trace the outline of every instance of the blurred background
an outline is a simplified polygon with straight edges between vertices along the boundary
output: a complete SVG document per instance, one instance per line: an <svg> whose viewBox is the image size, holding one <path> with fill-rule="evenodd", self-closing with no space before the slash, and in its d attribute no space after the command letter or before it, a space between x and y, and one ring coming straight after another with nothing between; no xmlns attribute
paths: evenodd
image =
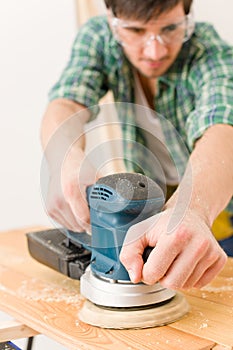
<svg viewBox="0 0 233 350"><path fill-rule="evenodd" d="M39 135L41 119L46 107L48 90L57 79L68 59L71 47L80 22L88 13L90 3L96 13L105 11L102 0L49 0L45 1L35 0L9 0L1 2L0 21L0 88L1 110L0 143L0 231L28 226L45 225L52 225L44 210L40 192L40 168L42 157ZM233 27L232 22L233 4L232 0L194 0L194 12L196 20L202 20L212 22L224 39L233 44ZM40 335L33 348L35 350L52 348L57 349L64 349L63 347ZM0 313L0 321L7 316ZM83 6L82 12L78 9Z"/></svg>

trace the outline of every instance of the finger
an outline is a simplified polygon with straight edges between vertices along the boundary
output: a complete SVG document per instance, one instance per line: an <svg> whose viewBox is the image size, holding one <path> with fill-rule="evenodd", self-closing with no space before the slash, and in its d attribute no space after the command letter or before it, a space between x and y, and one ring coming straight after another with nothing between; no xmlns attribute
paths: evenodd
<svg viewBox="0 0 233 350"><path fill-rule="evenodd" d="M65 228L74 231L78 231L83 230L81 226L79 224L75 219L72 213L72 212L67 204L63 202L64 203L60 203L59 207L53 207L50 211L49 215L57 222Z"/></svg>
<svg viewBox="0 0 233 350"><path fill-rule="evenodd" d="M164 287L174 289L178 289L185 288L186 283L192 279L198 278L197 277L198 272L201 273L201 262L207 263L205 261L207 252L209 248L209 243L207 240L203 240L203 242L201 242L197 245L195 241L186 249L182 250L173 263L170 267L166 274L160 281L160 282ZM202 270L203 272L203 265Z"/></svg>
<svg viewBox="0 0 233 350"><path fill-rule="evenodd" d="M69 229L73 231L83 231L83 227L81 223L79 223L74 216L70 207L69 203L66 202L65 198L61 195L52 196L51 193L50 193L47 199L46 208L48 215L65 228Z"/></svg>
<svg viewBox="0 0 233 350"><path fill-rule="evenodd" d="M186 281L182 288L186 289L194 287L198 282L205 274L205 273L213 268L215 269L216 267L216 274L220 271L217 267L218 265L218 261L222 261L223 265L224 265L227 258L227 257L224 251L223 251L215 240L213 240L205 254L199 261L197 265L196 263L195 269L188 279ZM221 269L221 264L220 267Z"/></svg>
<svg viewBox="0 0 233 350"><path fill-rule="evenodd" d="M90 232L90 215L89 208L87 204L88 203L84 201L74 200L73 202L73 199L70 203L70 205L71 211L76 223L80 229L86 231Z"/></svg>
<svg viewBox="0 0 233 350"><path fill-rule="evenodd" d="M48 216L52 218L53 220L61 225L66 228L68 223L67 222L65 219L65 218L62 213L62 209L64 206L64 200L59 197L61 196L52 197L51 195L49 196L48 196L45 209Z"/></svg>
<svg viewBox="0 0 233 350"><path fill-rule="evenodd" d="M195 268L190 275L186 280L182 287L182 289L189 289L191 288L198 282L205 272L207 270L218 260L219 256L218 254L214 254L212 251L212 247L209 247L208 251L201 258L197 263L195 267Z"/></svg>
<svg viewBox="0 0 233 350"><path fill-rule="evenodd" d="M123 245L123 246L120 253L120 260L127 270L129 274L130 278L133 283L137 283L141 281L142 275L143 260L142 256L145 248L147 245L143 238L142 239L135 241L132 243Z"/></svg>
<svg viewBox="0 0 233 350"><path fill-rule="evenodd" d="M153 227L159 218L160 217L153 216L134 225L130 227L125 238L123 246L121 250L120 259L122 263L129 272L130 278L133 283L137 283L141 281L142 275L142 270L144 262L142 257L146 247L151 246L151 242L148 241L146 233ZM153 238L154 245L156 241L156 234Z"/></svg>
<svg viewBox="0 0 233 350"><path fill-rule="evenodd" d="M222 270L227 260L227 256L225 253L221 255L206 271L205 270L201 277L194 286L196 288L200 288L211 282L216 275Z"/></svg>
<svg viewBox="0 0 233 350"><path fill-rule="evenodd" d="M66 228L73 231L74 232L82 232L86 230L83 227L82 223L78 222L76 218L74 216L69 206L67 206L67 209L61 212L59 212L59 216L63 222L66 226L64 227Z"/></svg>
<svg viewBox="0 0 233 350"><path fill-rule="evenodd" d="M53 221L55 225L56 227L56 225L60 225L64 228L66 228L72 230L72 229L60 214L58 211L54 211L49 215Z"/></svg>
<svg viewBox="0 0 233 350"><path fill-rule="evenodd" d="M168 272L171 266L185 248L188 243L190 239L189 235L186 231L180 230L172 234L168 234L164 233L160 236L156 245L149 256L149 257L143 268L142 275L143 282L150 285L155 283L163 278Z"/></svg>
<svg viewBox="0 0 233 350"><path fill-rule="evenodd" d="M159 214L156 215L151 217L136 224L132 225L128 231L124 241L125 246L133 243L137 241L143 239L141 240L152 238L152 236L148 237L144 236L154 227L160 216ZM153 236L153 240L149 241L149 240L145 242L146 246L155 246L155 245L157 241L157 231Z"/></svg>
<svg viewBox="0 0 233 350"><path fill-rule="evenodd" d="M147 284L152 285L159 281L166 274L179 252L174 250L168 255L169 250L165 249L163 252L157 245L152 251L149 256L147 262L144 264L142 272L142 281Z"/></svg>
<svg viewBox="0 0 233 350"><path fill-rule="evenodd" d="M76 224L74 227L77 229L86 231L90 231L90 217L89 208L87 202L86 192L86 188L84 185L82 190L75 184L72 183L64 189L65 193L65 197L67 202L69 206L69 210L72 214L72 218L73 217Z"/></svg>

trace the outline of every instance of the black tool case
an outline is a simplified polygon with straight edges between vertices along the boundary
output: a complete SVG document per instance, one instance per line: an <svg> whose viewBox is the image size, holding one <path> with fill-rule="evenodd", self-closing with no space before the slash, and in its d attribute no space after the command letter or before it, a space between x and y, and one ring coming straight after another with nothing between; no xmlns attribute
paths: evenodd
<svg viewBox="0 0 233 350"><path fill-rule="evenodd" d="M39 262L68 276L74 279L78 279L82 276L85 271L86 267L90 264L91 256L91 252L82 247L82 245L75 245L67 239L66 235L61 230L57 229L50 229L41 231L28 233L26 234L29 252L32 257Z"/></svg>

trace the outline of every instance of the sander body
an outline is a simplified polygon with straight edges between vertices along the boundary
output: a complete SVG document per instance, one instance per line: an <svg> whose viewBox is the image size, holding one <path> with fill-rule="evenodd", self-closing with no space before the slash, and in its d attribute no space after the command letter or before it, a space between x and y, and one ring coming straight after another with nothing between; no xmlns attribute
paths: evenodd
<svg viewBox="0 0 233 350"><path fill-rule="evenodd" d="M80 279L80 291L83 296L92 303L100 307L109 308L139 308L152 307L169 303L176 295L175 291L165 288L158 282L153 286L142 283L135 284L131 282L127 271L121 263L119 257L127 232L131 226L146 219L160 211L164 205L165 199L162 189L151 179L138 173L120 173L100 178L93 186L87 187L87 198L90 209L91 235L86 232L73 232L68 230L54 229L46 231L35 232L27 234L28 245L29 251L33 258L75 279ZM153 247L147 247L143 256L145 262ZM136 240L140 237L132 237Z"/></svg>

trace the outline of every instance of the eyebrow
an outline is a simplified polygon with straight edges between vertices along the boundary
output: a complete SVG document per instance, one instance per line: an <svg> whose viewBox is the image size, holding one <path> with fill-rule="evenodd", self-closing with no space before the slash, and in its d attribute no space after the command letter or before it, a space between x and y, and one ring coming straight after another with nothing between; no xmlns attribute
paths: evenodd
<svg viewBox="0 0 233 350"><path fill-rule="evenodd" d="M144 27L148 24L147 23L143 24L131 23L120 19L121 22L122 20L122 26L126 28L146 28ZM185 16L182 18L171 20L166 23L161 23L161 25L164 25L160 28L164 28L168 27L172 25L176 25L180 24L185 20ZM154 20L155 24L157 21L158 25L160 21ZM161 22L163 22L162 20Z"/></svg>
<svg viewBox="0 0 233 350"><path fill-rule="evenodd" d="M143 24L135 24L131 23L133 24L126 23L124 24L123 22L123 28L131 30L129 29L138 29L144 30L148 29L146 27L146 23L145 25ZM171 22L173 21L166 23L168 24L165 24L158 29L162 30L166 29L172 26L176 26L182 24L182 22L185 20L183 19L179 21L177 21Z"/></svg>

